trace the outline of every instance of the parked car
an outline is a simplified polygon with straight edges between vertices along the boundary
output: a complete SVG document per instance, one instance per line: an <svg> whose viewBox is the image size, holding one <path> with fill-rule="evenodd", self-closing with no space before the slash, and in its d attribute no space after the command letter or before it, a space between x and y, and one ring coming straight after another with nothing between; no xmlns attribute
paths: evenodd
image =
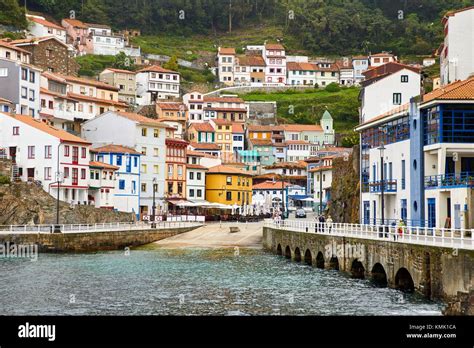
<svg viewBox="0 0 474 348"><path fill-rule="evenodd" d="M306 212L305 210L300 208L295 211L295 217L298 218L306 218Z"/></svg>

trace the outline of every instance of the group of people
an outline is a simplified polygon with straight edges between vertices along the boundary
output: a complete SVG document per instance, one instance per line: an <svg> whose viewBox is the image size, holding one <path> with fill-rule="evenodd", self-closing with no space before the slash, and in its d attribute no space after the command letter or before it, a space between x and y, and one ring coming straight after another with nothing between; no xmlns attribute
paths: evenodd
<svg viewBox="0 0 474 348"><path fill-rule="evenodd" d="M319 215L315 217L316 225L315 232L326 232L331 233L332 229L332 225L333 221L330 215L327 216L327 219L323 214L319 214Z"/></svg>

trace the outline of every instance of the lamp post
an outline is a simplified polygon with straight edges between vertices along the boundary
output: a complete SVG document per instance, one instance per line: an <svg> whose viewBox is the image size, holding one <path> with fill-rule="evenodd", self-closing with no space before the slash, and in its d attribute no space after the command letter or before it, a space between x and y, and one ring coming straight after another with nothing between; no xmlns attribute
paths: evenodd
<svg viewBox="0 0 474 348"><path fill-rule="evenodd" d="M280 176L281 182L281 186L282 200L281 198L282 204L282 214L281 219L284 220L285 218L285 194L284 196L285 190L284 184L285 182L285 177L282 173Z"/></svg>
<svg viewBox="0 0 474 348"><path fill-rule="evenodd" d="M383 226L385 222L384 209L385 211L384 193L385 189L384 184L384 152L386 148L384 146L383 141L378 149L380 152L381 170L380 168L381 176L381 221Z"/></svg>
<svg viewBox="0 0 474 348"><path fill-rule="evenodd" d="M156 188L156 184L157 180L155 176L152 181L153 185L152 184L153 195L152 212L152 218L151 216L152 223L151 227L154 228L156 228L155 216L156 206L155 198Z"/></svg>
<svg viewBox="0 0 474 348"><path fill-rule="evenodd" d="M60 192L60 186L62 179L62 174L60 171L60 148L63 143L59 142L57 148L57 170L56 175L57 183L57 187L56 208L56 224L54 228L54 232L57 233L61 233L61 229L59 224L60 218L59 208L60 204L60 198L59 200Z"/></svg>
<svg viewBox="0 0 474 348"><path fill-rule="evenodd" d="M322 180L322 163L320 168L319 175L319 181L320 185L319 190L319 214L322 215L323 213L323 200L322 195L323 191Z"/></svg>

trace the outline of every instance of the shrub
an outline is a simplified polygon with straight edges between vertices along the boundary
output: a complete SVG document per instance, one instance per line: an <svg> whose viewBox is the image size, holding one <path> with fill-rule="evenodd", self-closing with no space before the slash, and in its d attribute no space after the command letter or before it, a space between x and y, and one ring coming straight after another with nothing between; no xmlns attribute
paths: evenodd
<svg viewBox="0 0 474 348"><path fill-rule="evenodd" d="M337 83L333 82L334 83L331 83L327 86L326 86L325 90L328 92L335 93L333 92L338 92L342 89L341 88Z"/></svg>
<svg viewBox="0 0 474 348"><path fill-rule="evenodd" d="M10 179L9 177L4 175L0 175L0 185L3 185L10 184Z"/></svg>

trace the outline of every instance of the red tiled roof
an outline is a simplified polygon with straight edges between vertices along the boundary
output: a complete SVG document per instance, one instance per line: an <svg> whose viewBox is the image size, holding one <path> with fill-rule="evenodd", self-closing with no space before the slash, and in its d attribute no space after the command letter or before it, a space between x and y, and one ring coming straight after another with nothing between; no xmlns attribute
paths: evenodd
<svg viewBox="0 0 474 348"><path fill-rule="evenodd" d="M90 101L91 102L104 104L118 106L127 108L128 106L125 102L111 100L92 97L85 95L72 93L68 93L68 97L78 100Z"/></svg>
<svg viewBox="0 0 474 348"><path fill-rule="evenodd" d="M287 65L287 69L293 71L314 71L318 70L318 68L315 64L307 63L288 62Z"/></svg>
<svg viewBox="0 0 474 348"><path fill-rule="evenodd" d="M423 104L433 100L474 100L474 75L466 80L458 81L452 83L444 86L433 91L423 96Z"/></svg>
<svg viewBox="0 0 474 348"><path fill-rule="evenodd" d="M300 161L296 162L281 162L275 163L272 165L265 167L265 169L306 169L307 165L308 164L304 161Z"/></svg>
<svg viewBox="0 0 474 348"><path fill-rule="evenodd" d="M4 113L0 114L5 115L28 125L41 131L57 138L62 141L69 142L86 144L90 145L90 142L83 139L65 131L51 126L43 122L33 118L31 116L21 115L17 115L13 116L10 114Z"/></svg>
<svg viewBox="0 0 474 348"><path fill-rule="evenodd" d="M296 124L284 124L279 126L285 131L293 132L310 131L323 131L322 127L319 125L314 125Z"/></svg>
<svg viewBox="0 0 474 348"><path fill-rule="evenodd" d="M420 73L420 69L407 65L396 62L391 62L369 69L361 73L365 76L366 81L376 78L392 74L404 69L410 70L416 73Z"/></svg>
<svg viewBox="0 0 474 348"><path fill-rule="evenodd" d="M280 44L270 43L268 44L266 44L265 47L267 50L285 50L284 46Z"/></svg>
<svg viewBox="0 0 474 348"><path fill-rule="evenodd" d="M204 97L204 102L209 102L209 103L213 102L230 103L244 103L244 101L242 98L236 97Z"/></svg>
<svg viewBox="0 0 474 348"><path fill-rule="evenodd" d="M219 107L205 107L204 110L209 111L216 111L233 112L237 112L246 113L247 111L246 109L242 108L237 108Z"/></svg>
<svg viewBox="0 0 474 348"><path fill-rule="evenodd" d="M309 145L312 144L308 141L300 140L287 140L286 142L288 145L295 144Z"/></svg>
<svg viewBox="0 0 474 348"><path fill-rule="evenodd" d="M230 166L220 165L209 168L208 174L235 174L239 175L252 176L249 173Z"/></svg>
<svg viewBox="0 0 474 348"><path fill-rule="evenodd" d="M273 129L274 131L277 126L257 125L249 125L248 124L247 129L249 132L272 132Z"/></svg>
<svg viewBox="0 0 474 348"><path fill-rule="evenodd" d="M95 80L77 77L57 74L56 75L64 79L69 82L93 86L102 89L110 90L115 91L121 90L117 87L110 85L106 83Z"/></svg>
<svg viewBox="0 0 474 348"><path fill-rule="evenodd" d="M220 148L218 144L212 143L203 143L191 142L190 145L192 148L202 150L219 150L220 152Z"/></svg>
<svg viewBox="0 0 474 348"><path fill-rule="evenodd" d="M157 65L153 65L142 69L138 71L137 72L137 73L146 72L151 72L168 73L178 74L180 73L170 70L169 70Z"/></svg>
<svg viewBox="0 0 474 348"><path fill-rule="evenodd" d="M36 23L40 24L44 26L49 27L56 29L65 31L65 28L62 27L56 24L51 22L44 19L39 18L35 17L29 17L28 15L27 20L32 21Z"/></svg>
<svg viewBox="0 0 474 348"><path fill-rule="evenodd" d="M103 72L107 70L118 73L132 74L134 75L137 74L133 71L132 71L121 69L109 68L105 68Z"/></svg>
<svg viewBox="0 0 474 348"><path fill-rule="evenodd" d="M239 66L266 66L265 60L261 56L253 55L240 55L242 56L237 56Z"/></svg>
<svg viewBox="0 0 474 348"><path fill-rule="evenodd" d="M186 168L189 169L196 169L207 170L209 169L201 165L195 164L186 164Z"/></svg>
<svg viewBox="0 0 474 348"><path fill-rule="evenodd" d="M375 117L357 126L356 128L358 128L374 122L396 114L409 111L409 107L410 103L406 103L391 110Z"/></svg>
<svg viewBox="0 0 474 348"><path fill-rule="evenodd" d="M235 55L236 53L235 48L232 48L220 47L218 53L221 55Z"/></svg>
<svg viewBox="0 0 474 348"><path fill-rule="evenodd" d="M62 20L74 27L80 28L83 29L88 29L88 26L83 23L82 21L76 19L72 19L66 18Z"/></svg>
<svg viewBox="0 0 474 348"><path fill-rule="evenodd" d="M170 103L162 102L157 102L156 105L162 109L165 110L169 110L186 111L188 110L185 104L176 102L174 103L168 102Z"/></svg>
<svg viewBox="0 0 474 348"><path fill-rule="evenodd" d="M32 54L28 51L15 46L8 42L4 40L0 40L0 46L3 47L16 51L31 55L29 54Z"/></svg>
<svg viewBox="0 0 474 348"><path fill-rule="evenodd" d="M142 155L141 153L137 151L132 148L121 145L109 144L103 146L92 149L91 150L92 152L111 153L120 153L124 154L127 153L137 155Z"/></svg>
<svg viewBox="0 0 474 348"><path fill-rule="evenodd" d="M116 166L115 166L102 162L94 161L90 161L89 164L90 168L91 167L101 168L108 169L116 171L114 170L118 170L121 168Z"/></svg>
<svg viewBox="0 0 474 348"><path fill-rule="evenodd" d="M232 126L232 133L245 133L244 129L242 124L237 123L233 123Z"/></svg>
<svg viewBox="0 0 474 348"><path fill-rule="evenodd" d="M382 53L372 54L371 53L370 57L394 57L394 55L387 52L380 52Z"/></svg>
<svg viewBox="0 0 474 348"><path fill-rule="evenodd" d="M254 146L272 146L272 142L271 139L249 139L248 141Z"/></svg>
<svg viewBox="0 0 474 348"><path fill-rule="evenodd" d="M291 186L291 184L287 182L277 181L266 181L258 184L254 184L252 188L254 190L281 190L283 185L283 188L288 188L286 187Z"/></svg>
<svg viewBox="0 0 474 348"><path fill-rule="evenodd" d="M186 153L187 155L187 156L204 157L205 153L197 151L189 150L188 149Z"/></svg>
<svg viewBox="0 0 474 348"><path fill-rule="evenodd" d="M21 46L34 45L40 42L51 40L53 40L66 47L69 48L67 44L60 40L56 37L52 35L47 36L39 37L35 37L24 39L14 40L10 43L16 46Z"/></svg>
<svg viewBox="0 0 474 348"><path fill-rule="evenodd" d="M211 120L217 125L232 125L232 122L230 120L218 119L214 119L216 120Z"/></svg>
<svg viewBox="0 0 474 348"><path fill-rule="evenodd" d="M196 131L203 132L213 132L215 131L212 125L211 124L206 122L207 123L192 123L190 127L193 127Z"/></svg>
<svg viewBox="0 0 474 348"><path fill-rule="evenodd" d="M327 170L329 170L333 168L332 166L319 166L321 167L316 167L309 170L309 172L317 172Z"/></svg>

